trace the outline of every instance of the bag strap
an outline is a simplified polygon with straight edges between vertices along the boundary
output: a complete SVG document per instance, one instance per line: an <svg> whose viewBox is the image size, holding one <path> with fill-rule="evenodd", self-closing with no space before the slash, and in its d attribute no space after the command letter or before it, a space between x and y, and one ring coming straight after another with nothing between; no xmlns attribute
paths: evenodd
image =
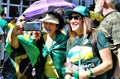
<svg viewBox="0 0 120 79"><path fill-rule="evenodd" d="M103 19L109 15L110 14L114 12L118 12L119 11L115 10L110 12L106 15L105 15Z"/></svg>

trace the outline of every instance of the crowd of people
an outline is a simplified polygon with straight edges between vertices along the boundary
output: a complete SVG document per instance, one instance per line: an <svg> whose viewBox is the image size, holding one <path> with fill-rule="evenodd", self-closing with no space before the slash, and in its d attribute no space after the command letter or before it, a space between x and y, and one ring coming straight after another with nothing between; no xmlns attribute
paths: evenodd
<svg viewBox="0 0 120 79"><path fill-rule="evenodd" d="M118 12L115 8L115 4L114 0L95 0L95 7L94 11L90 11L86 6L79 5L77 6L73 9L69 10L65 10L61 8L58 8L52 11L46 13L45 17L40 18L38 22L41 24L38 30L30 30L28 31L24 30L25 24L27 21L26 16L22 15L16 19L12 18L11 22L9 24L4 18L4 11L1 7L0 10L0 65L3 66L2 73L1 73L4 79L119 79L120 77L120 40L119 42L120 37L119 32L120 34L120 28L119 30L120 24L120 12ZM5 61L4 60L4 54L7 54L7 57ZM96 18L92 18L94 17L94 13L101 16L96 16ZM67 15L67 20L63 17Z"/></svg>

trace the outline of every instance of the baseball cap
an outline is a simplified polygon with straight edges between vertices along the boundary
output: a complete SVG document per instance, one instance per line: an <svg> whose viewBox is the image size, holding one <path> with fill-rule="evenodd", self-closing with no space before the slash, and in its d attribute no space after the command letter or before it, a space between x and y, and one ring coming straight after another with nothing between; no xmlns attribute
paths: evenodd
<svg viewBox="0 0 120 79"><path fill-rule="evenodd" d="M84 17L90 17L90 12L88 8L84 6L77 6L72 10L67 10L65 11L65 15L69 16L73 13L77 13L83 16Z"/></svg>

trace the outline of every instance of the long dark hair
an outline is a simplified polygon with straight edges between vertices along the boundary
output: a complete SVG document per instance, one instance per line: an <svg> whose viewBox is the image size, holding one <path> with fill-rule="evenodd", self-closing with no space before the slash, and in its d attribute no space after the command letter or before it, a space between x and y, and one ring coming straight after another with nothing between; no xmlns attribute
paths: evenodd
<svg viewBox="0 0 120 79"><path fill-rule="evenodd" d="M47 12L47 13L52 15L56 17L54 18L57 18L59 20L59 24L57 25L58 27L58 31L59 31L63 28L65 23L63 17L58 13L54 11L49 11L51 12Z"/></svg>

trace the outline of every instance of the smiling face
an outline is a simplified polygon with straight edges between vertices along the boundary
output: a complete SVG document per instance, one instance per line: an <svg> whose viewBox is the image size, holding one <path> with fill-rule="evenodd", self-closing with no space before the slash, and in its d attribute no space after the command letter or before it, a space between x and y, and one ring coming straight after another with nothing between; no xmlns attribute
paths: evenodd
<svg viewBox="0 0 120 79"><path fill-rule="evenodd" d="M82 30L83 28L83 19L81 15L74 13L70 16L69 17L70 24L72 31L77 31L75 32Z"/></svg>
<svg viewBox="0 0 120 79"><path fill-rule="evenodd" d="M58 28L58 26L56 24L48 22L43 22L44 26L45 29L48 34L51 35L55 34Z"/></svg>

